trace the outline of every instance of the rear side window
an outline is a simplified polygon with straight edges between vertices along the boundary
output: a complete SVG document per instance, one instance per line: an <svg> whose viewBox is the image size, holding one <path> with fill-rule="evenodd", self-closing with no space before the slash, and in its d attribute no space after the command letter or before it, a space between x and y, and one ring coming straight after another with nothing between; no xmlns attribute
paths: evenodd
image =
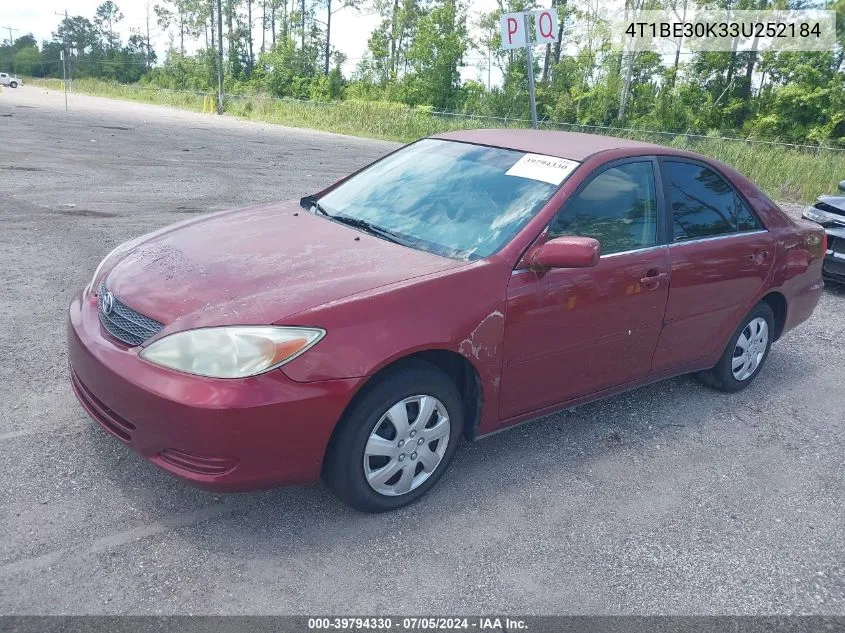
<svg viewBox="0 0 845 633"><path fill-rule="evenodd" d="M568 201L550 224L549 233L551 237L570 235L595 238L600 242L602 255L644 248L657 245L657 203L653 165L650 161L625 164L605 170L597 175L573 198Z"/></svg>
<svg viewBox="0 0 845 633"><path fill-rule="evenodd" d="M664 161L663 169L668 185L673 224L673 241L680 241L703 238L759 229L759 223L735 191L721 176L711 169L700 165L673 161Z"/></svg>

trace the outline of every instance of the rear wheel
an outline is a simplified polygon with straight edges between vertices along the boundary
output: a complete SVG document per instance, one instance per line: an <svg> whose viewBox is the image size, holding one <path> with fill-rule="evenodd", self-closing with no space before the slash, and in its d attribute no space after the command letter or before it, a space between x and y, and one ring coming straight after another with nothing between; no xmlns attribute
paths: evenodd
<svg viewBox="0 0 845 633"><path fill-rule="evenodd" d="M774 314L768 303L762 302L757 304L745 318L732 337L717 365L710 370L699 374L703 382L716 389L727 392L737 392L748 386L758 374L768 355L771 346L774 329Z"/></svg>
<svg viewBox="0 0 845 633"><path fill-rule="evenodd" d="M18 87L18 83L14 81L10 82L10 87L12 88L16 88Z"/></svg>
<svg viewBox="0 0 845 633"><path fill-rule="evenodd" d="M396 509L415 501L433 487L450 463L460 439L463 422L463 409L459 392L450 378L434 366L421 361L406 361L377 379L344 416L331 442L324 465L324 478L328 486L341 500L362 511L381 512Z"/></svg>

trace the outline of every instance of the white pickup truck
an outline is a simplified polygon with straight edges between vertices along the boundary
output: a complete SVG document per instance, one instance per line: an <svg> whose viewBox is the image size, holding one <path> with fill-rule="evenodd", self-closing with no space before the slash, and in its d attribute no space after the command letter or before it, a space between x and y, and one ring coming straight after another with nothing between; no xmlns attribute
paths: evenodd
<svg viewBox="0 0 845 633"><path fill-rule="evenodd" d="M0 85L8 86L12 88L16 88L23 85L23 81L15 76L10 75L7 73L0 72Z"/></svg>

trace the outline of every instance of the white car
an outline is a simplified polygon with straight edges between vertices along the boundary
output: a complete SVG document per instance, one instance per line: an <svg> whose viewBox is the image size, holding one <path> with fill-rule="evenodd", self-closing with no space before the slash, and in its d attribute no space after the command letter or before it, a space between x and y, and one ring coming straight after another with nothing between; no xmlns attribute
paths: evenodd
<svg viewBox="0 0 845 633"><path fill-rule="evenodd" d="M23 81L15 76L12 76L7 73L0 73L0 85L8 86L12 88L16 88L23 85Z"/></svg>

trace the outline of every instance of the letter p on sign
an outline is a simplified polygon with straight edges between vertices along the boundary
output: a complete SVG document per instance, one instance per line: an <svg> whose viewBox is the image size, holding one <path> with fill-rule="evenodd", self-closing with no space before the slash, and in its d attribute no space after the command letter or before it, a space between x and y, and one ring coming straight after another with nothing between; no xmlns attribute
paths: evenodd
<svg viewBox="0 0 845 633"><path fill-rule="evenodd" d="M509 13L502 15L500 22L502 42L502 48L505 49L524 47L526 42L525 21L522 13Z"/></svg>

